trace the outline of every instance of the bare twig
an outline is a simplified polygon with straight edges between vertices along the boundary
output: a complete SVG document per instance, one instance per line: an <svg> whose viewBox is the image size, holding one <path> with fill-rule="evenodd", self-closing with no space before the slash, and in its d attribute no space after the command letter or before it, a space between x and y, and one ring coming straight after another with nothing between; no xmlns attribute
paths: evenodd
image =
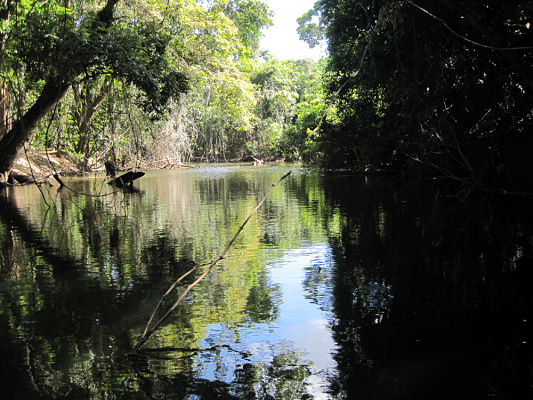
<svg viewBox="0 0 533 400"><path fill-rule="evenodd" d="M166 297L172 292L179 282L180 282L186 277L197 269L200 266L194 266L194 267L190 269L185 273L180 276L169 288L163 295L154 310L148 321L144 331L142 337L146 336L149 328L159 308ZM209 263L205 264L199 265L202 266L209 265Z"/></svg>
<svg viewBox="0 0 533 400"><path fill-rule="evenodd" d="M171 347L151 348L147 349L143 349L142 352L148 354L152 353L173 352L179 352L197 354L195 353L210 352L219 350L224 348L233 352L239 354L244 357L249 357L250 353L243 351L237 350L226 344L217 345L207 348L189 348Z"/></svg>
<svg viewBox="0 0 533 400"><path fill-rule="evenodd" d="M227 253L239 235L251 218L255 215L274 189L278 185L294 171L295 167L293 167L274 183L262 199L250 213L227 244L221 253L209 262L198 266L194 267L178 278L162 297L151 316L145 328L144 332L135 348L136 352L177 307L182 302L186 295L206 277L217 263L224 258ZM180 281L198 268L198 267L208 265L208 268L192 283L184 290L178 299L157 322L150 330L150 326L158 309L165 298L170 294Z"/></svg>
<svg viewBox="0 0 533 400"><path fill-rule="evenodd" d="M37 186L39 191L40 191L42 198L47 207L50 208L50 204L48 203L44 194L42 190L41 185L37 183L36 178L34 174L33 168L28 156L27 152L26 145L23 146L26 159L29 165L30 171L34 182Z"/></svg>

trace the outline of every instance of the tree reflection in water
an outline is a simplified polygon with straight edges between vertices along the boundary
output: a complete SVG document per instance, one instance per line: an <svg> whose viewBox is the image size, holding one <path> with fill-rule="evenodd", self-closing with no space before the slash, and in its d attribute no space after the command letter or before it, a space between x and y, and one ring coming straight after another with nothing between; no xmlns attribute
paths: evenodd
<svg viewBox="0 0 533 400"><path fill-rule="evenodd" d="M529 287L532 281L533 211L528 201L504 199L482 200L467 203L428 197L419 189L400 189L383 180L366 181L349 178L336 177L323 180L327 198L336 200L346 218L340 237L332 243L335 265L333 289L335 321L333 326L334 336L340 348L336 356L340 373L333 386L342 397L351 399L476 398L528 399L533 397L532 386L533 360L530 342L532 301ZM347 195L345 187L352 187L351 194Z"/></svg>
<svg viewBox="0 0 533 400"><path fill-rule="evenodd" d="M425 196L424 191L386 179L372 179L308 170L298 171L271 197L215 273L193 292L146 345L153 350L132 354L132 349L159 297L176 277L197 262L210 259L239 226L261 194L281 175L281 169L205 169L193 171L153 174L143 176L141 193L120 193L105 199L78 197L65 192L52 194L54 207L47 211L36 188L18 188L0 199L0 398L85 399L257 399L352 399L475 398L532 399L531 309L533 300L528 287L532 279L533 213L528 201L500 199L461 202ZM80 189L91 190L93 183L81 180Z"/></svg>
<svg viewBox="0 0 533 400"><path fill-rule="evenodd" d="M298 247L302 239L299 234L305 229L305 239L322 237L321 228L310 220L304 225L293 223L300 218L299 203L282 191L276 194L280 207L268 205L269 218L249 224L246 235L236 244L234 254L226 259L219 270L192 294L150 341L151 348L177 348L163 352L130 354L155 303L173 280L198 260L203 261L217 252L222 241L233 233L255 203L256 197L277 178L279 170L260 175L255 171L228 169L212 174L193 171L146 178L144 190L138 193L120 193L104 198L87 198L66 192L52 192L52 209L47 210L35 188L17 188L0 199L0 245L4 251L1 256L0 306L2 375L0 398L86 399L121 398L131 399L212 398L300 398L305 395L310 364L293 345L267 349L268 357L249 361L245 355L246 347L238 341L240 333L252 329L265 337L264 327L276 321L279 315L279 288L271 282L265 269L268 245L263 242L262 221L269 231L284 248ZM205 334L218 325L223 326L229 337ZM83 180L76 183L81 191L92 191L93 183ZM221 346L227 338L233 350ZM296 179L299 187L306 178L302 175ZM203 368L214 368L213 373L204 373Z"/></svg>

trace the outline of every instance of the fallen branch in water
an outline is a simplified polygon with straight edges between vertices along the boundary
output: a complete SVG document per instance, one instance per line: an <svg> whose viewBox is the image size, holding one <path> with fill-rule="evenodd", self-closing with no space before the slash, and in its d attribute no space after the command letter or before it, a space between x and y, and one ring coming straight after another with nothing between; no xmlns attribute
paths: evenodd
<svg viewBox="0 0 533 400"><path fill-rule="evenodd" d="M58 174L57 172L53 174L54 179L60 184L60 188L64 187L65 185L61 178L60 179L59 172Z"/></svg>
<svg viewBox="0 0 533 400"><path fill-rule="evenodd" d="M112 179L112 180L108 182L108 184L116 187L120 187L124 188L127 187L131 187L133 183L133 181L145 175L145 173L140 171L129 171L124 174Z"/></svg>
<svg viewBox="0 0 533 400"><path fill-rule="evenodd" d="M292 173L295 167L293 167L272 185L269 190L244 221L232 238L227 244L224 249L217 257L213 258L210 262L199 265L192 268L177 279L163 295L154 310L137 345L135 347L136 352L159 327L178 306L182 302L186 295L206 277L217 263L224 258L226 254L248 222L256 213L274 189L280 183ZM151 329L150 327L159 308L164 300L183 279L199 268L207 265L208 267L198 278L185 289L178 299L156 323Z"/></svg>

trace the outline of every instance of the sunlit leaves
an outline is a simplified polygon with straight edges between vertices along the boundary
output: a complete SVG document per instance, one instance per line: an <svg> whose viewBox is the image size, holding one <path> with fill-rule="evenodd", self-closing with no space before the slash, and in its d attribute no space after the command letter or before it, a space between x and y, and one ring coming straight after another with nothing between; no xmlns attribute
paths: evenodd
<svg viewBox="0 0 533 400"><path fill-rule="evenodd" d="M319 17L319 3L314 8L305 13L299 18L297 19L298 25L297 31L299 35L300 39L308 43L309 47L313 48L320 45L326 38L325 28L322 24L322 21Z"/></svg>
<svg viewBox="0 0 533 400"><path fill-rule="evenodd" d="M302 154L308 129L314 129L325 109L322 91L321 78L324 66L323 62L318 63L311 60L287 61L278 61L273 60L258 65L252 81L257 85L259 100L256 110L259 120L256 129L256 140L264 147L262 151L272 155L281 156L291 159L298 159ZM316 106L313 116L309 119L308 105Z"/></svg>
<svg viewBox="0 0 533 400"><path fill-rule="evenodd" d="M222 2L221 7L224 12L233 22L238 29L240 39L246 50L245 55L252 55L259 49L259 40L261 36L261 30L268 26L272 25L272 13L268 8L267 4L262 1L254 0L227 0Z"/></svg>
<svg viewBox="0 0 533 400"><path fill-rule="evenodd" d="M57 6L44 13L36 13L34 22L27 18L18 34L29 43L16 58L25 72L26 87L32 86L36 92L46 77L85 86L87 81L101 74L113 77L112 89L106 95L89 125L80 130L79 118L74 118L61 125L60 119L65 122L64 115L55 115L52 127L54 141L46 140L47 129L40 127L38 138L46 147L53 143L74 150L75 157L81 159L92 157L136 158L142 153L144 157L175 157L177 153L193 155L211 160L230 158L234 159L252 155L260 157L281 155L276 150L287 128L296 118L296 104L313 98L320 90L320 76L313 62L259 62L256 58L261 30L271 23L271 14L264 2L253 0L216 0L205 2L190 0L153 0L145 2L132 0L117 2L114 23L107 31L94 30L91 22L99 9L97 3L73 0L68 11L55 2L45 3ZM76 98L68 93L64 105L76 115L90 114L90 102L71 105ZM168 121L161 124L151 121L152 117L162 117Z"/></svg>

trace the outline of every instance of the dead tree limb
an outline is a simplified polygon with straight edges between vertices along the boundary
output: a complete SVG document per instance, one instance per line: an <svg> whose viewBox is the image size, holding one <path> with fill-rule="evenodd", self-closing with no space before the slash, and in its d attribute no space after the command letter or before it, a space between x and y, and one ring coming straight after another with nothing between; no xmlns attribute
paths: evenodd
<svg viewBox="0 0 533 400"><path fill-rule="evenodd" d="M136 352L159 327L178 306L182 302L186 295L206 277L217 263L223 259L237 238L251 218L255 215L274 189L277 186L292 173L295 167L293 167L274 183L262 199L250 213L220 254L207 263L200 265L194 267L178 278L162 297L153 312L138 343L135 347ZM157 322L151 329L150 326L159 308L163 301L173 290L178 284L182 280L198 268L208 265L208 268L193 282L184 290L177 300Z"/></svg>
<svg viewBox="0 0 533 400"><path fill-rule="evenodd" d="M65 186L63 181L62 180L59 175L59 172L58 174L57 172L53 174L53 178L60 184L60 188L63 188L61 187Z"/></svg>

